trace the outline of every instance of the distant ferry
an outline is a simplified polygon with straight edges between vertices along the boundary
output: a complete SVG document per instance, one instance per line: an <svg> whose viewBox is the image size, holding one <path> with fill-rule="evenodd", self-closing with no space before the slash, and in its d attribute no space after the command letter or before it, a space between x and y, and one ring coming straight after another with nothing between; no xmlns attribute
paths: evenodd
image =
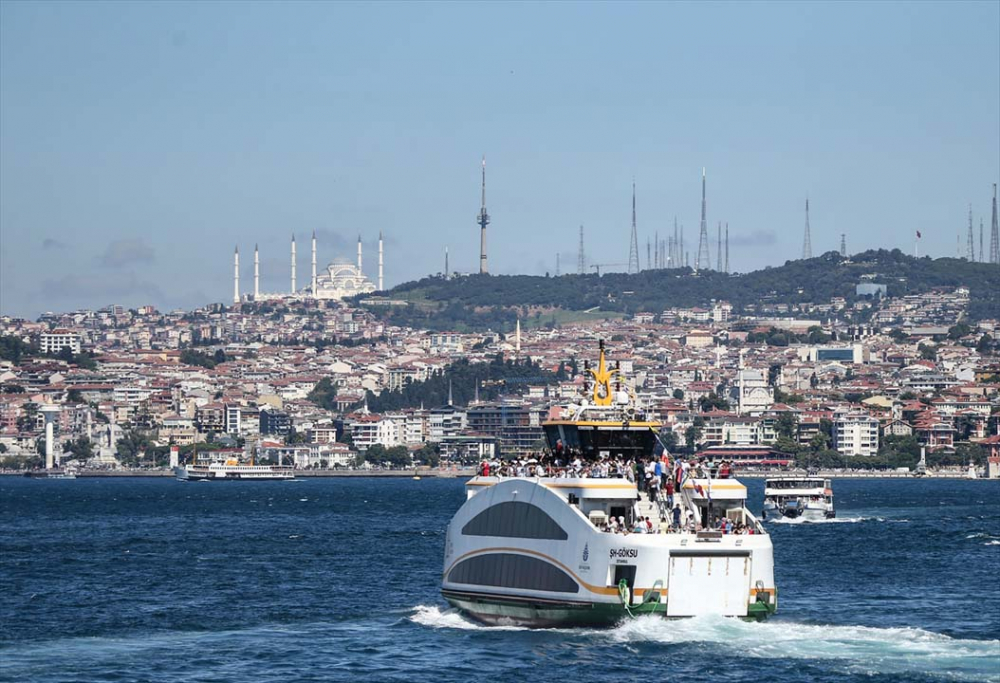
<svg viewBox="0 0 1000 683"><path fill-rule="evenodd" d="M77 475L75 471L70 469L44 469L42 470L32 470L25 472L24 476L29 478L42 479L69 480L76 479Z"/></svg>
<svg viewBox="0 0 1000 683"><path fill-rule="evenodd" d="M225 481L248 480L258 481L265 480L289 480L294 479L294 472L291 467L266 465L243 464L234 459L230 459L222 463L214 463L207 465L188 464L182 467L177 467L174 471L177 479L185 481Z"/></svg>
<svg viewBox="0 0 1000 683"><path fill-rule="evenodd" d="M798 518L811 521L816 521L835 517L831 480L822 478L786 476L765 480L764 519L777 517Z"/></svg>

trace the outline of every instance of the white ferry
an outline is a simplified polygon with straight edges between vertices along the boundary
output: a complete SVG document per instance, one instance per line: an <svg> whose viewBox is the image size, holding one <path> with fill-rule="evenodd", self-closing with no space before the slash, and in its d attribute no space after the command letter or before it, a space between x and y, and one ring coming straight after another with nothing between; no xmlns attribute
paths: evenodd
<svg viewBox="0 0 1000 683"><path fill-rule="evenodd" d="M551 451L548 472L559 476L501 478L479 475L466 483L467 499L447 528L441 595L453 606L479 622L540 627L571 625L610 625L627 616L648 615L683 618L707 613L761 620L774 613L777 603L773 572L773 551L770 536L746 507L746 488L736 479L688 478L674 497L676 513L661 497L652 503L628 477L594 477L609 463L652 458L658 425L637 415L627 396L612 391L611 379L616 371L606 369L603 344L591 402L569 407L544 425ZM649 517L655 533L623 533L610 530L618 524L631 531ZM742 533L726 533L716 529L723 518Z"/></svg>
<svg viewBox="0 0 1000 683"><path fill-rule="evenodd" d="M231 458L222 463L212 463L207 465L189 464L174 469L177 479L185 481L225 481L248 480L258 481L265 480L289 480L294 479L294 470L290 467L266 465L244 464L235 459Z"/></svg>
<svg viewBox="0 0 1000 683"><path fill-rule="evenodd" d="M830 479L807 477L784 476L765 480L765 495L763 507L763 519L773 519L782 517L793 518L801 518L807 521L817 521L835 517L832 486Z"/></svg>

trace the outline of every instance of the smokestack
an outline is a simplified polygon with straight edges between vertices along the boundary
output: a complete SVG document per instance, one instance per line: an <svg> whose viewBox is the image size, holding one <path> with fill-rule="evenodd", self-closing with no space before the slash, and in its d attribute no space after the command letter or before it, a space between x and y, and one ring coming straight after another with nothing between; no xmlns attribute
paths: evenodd
<svg viewBox="0 0 1000 683"><path fill-rule="evenodd" d="M296 289L296 245L293 233L291 241L291 293L295 295Z"/></svg>
<svg viewBox="0 0 1000 683"><path fill-rule="evenodd" d="M381 230L379 234L378 251L378 291L384 291L383 270L383 236Z"/></svg>
<svg viewBox="0 0 1000 683"><path fill-rule="evenodd" d="M254 300L259 301L259 260L258 245L255 244L254 255Z"/></svg>
<svg viewBox="0 0 1000 683"><path fill-rule="evenodd" d="M239 282L239 256L238 245L235 249L234 258L234 288L233 303L238 305L240 301Z"/></svg>

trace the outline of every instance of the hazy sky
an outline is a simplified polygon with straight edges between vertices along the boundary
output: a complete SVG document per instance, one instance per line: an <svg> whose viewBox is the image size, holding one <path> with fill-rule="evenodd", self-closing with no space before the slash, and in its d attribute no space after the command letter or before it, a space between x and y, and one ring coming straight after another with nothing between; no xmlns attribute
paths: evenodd
<svg viewBox="0 0 1000 683"><path fill-rule="evenodd" d="M387 285L442 271L446 245L455 271L478 268L479 157L487 155L490 265L492 273L554 273L558 252L563 271L575 270L579 225L584 224L589 262L627 263L632 177L638 187L638 228L644 267L646 237L670 231L676 214L694 259L699 221L701 168L708 168L708 207L713 263L717 220L729 221L732 268L745 272L801 255L805 196L810 197L813 252L836 249L844 232L850 252L883 245L912 251L914 231L923 232L922 253L953 256L971 201L977 227L983 216L989 241L991 185L1000 178L1000 2L699 4L349 3L0 2L0 312L24 315L117 303L168 308L231 300L233 247L242 249L244 292L252 283L252 245L262 247L262 290L287 289L290 234L298 235L299 284L308 282L308 234L317 230L321 263L353 255L358 233L367 241L366 271L374 275L374 239L385 231Z"/></svg>

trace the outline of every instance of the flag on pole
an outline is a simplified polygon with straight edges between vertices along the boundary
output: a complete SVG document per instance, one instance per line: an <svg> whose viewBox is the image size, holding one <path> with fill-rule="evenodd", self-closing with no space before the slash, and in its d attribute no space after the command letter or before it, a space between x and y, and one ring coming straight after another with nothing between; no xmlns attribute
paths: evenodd
<svg viewBox="0 0 1000 683"><path fill-rule="evenodd" d="M917 239L923 238L919 230L917 232L916 230L916 235Z"/></svg>

